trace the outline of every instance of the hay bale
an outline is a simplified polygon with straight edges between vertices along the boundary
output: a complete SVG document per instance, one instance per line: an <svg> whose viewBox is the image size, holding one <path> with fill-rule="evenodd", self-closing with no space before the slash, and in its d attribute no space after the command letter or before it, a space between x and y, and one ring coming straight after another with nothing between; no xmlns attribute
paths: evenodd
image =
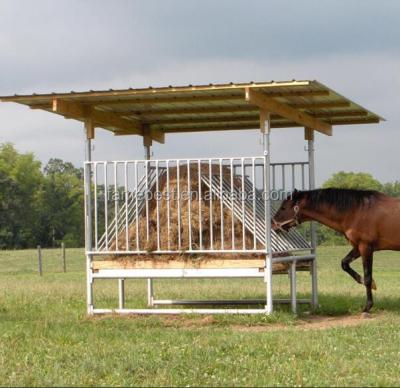
<svg viewBox="0 0 400 388"><path fill-rule="evenodd" d="M140 250L146 250L148 254L135 255L126 257L114 256L113 259L126 260L204 260L215 258L215 254L190 254L182 252L191 249L200 249L200 245L205 249L233 249L233 240L237 249L243 249L243 226L242 221L234 217L232 211L225 206L221 209L221 201L212 194L206 184L199 182L199 167L197 163L190 165L190 177L188 181L188 167L179 167L179 175L176 167L169 169L169 186L165 174L160 178L158 190L162 197L158 202L159 226L159 243L157 239L157 202L154 196L156 188L153 189L152 198L149 202L148 217L148 226L146 220L146 209L142 210L136 225L136 219L129 227L129 248L136 249L138 243ZM229 259L241 259L263 257L265 254L231 253L218 253L218 257ZM253 234L244 229L244 247L251 250L254 246ZM125 229L118 234L118 250L126 250L126 233ZM157 255L151 253L157 250L180 250L183 254ZM182 198L181 192L191 193L200 193L200 197L190 201L188 196ZM200 164L201 174L209 176L209 164ZM221 173L231 181L231 170L224 165ZM212 174L220 174L220 165L212 165ZM233 184L237 189L241 190L241 179L235 178ZM263 249L263 245L256 240L256 249ZM116 243L115 239L110 245L111 250L115 249ZM168 201L169 203L169 221L170 227L168 233ZM136 241L136 228L138 228L139 242ZM224 247L222 245L221 232L222 230ZM179 246L179 231L181 238L181 243ZM189 220L191 220L191 226L189 229ZM178 210L180 206L180 217Z"/></svg>

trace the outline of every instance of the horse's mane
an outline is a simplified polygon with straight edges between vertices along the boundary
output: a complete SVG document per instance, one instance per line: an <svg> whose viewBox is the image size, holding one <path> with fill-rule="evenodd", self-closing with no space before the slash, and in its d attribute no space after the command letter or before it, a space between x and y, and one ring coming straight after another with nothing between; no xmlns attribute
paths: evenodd
<svg viewBox="0 0 400 388"><path fill-rule="evenodd" d="M328 188L324 189L318 189L307 191L294 191L291 196L291 200L298 201L305 198L307 202L307 206L309 206L317 209L324 205L333 207L338 211L342 212L366 206L369 206L375 202L381 194L380 192L373 190L341 189L343 188Z"/></svg>

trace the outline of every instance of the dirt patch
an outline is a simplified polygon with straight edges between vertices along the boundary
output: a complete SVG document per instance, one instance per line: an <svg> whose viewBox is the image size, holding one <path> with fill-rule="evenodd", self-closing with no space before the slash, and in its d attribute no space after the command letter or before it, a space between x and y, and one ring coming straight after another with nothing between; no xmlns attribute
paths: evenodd
<svg viewBox="0 0 400 388"><path fill-rule="evenodd" d="M332 316L322 315L315 315L306 317L302 317L290 324L278 323L252 324L232 324L219 322L214 315L198 316L166 315L162 316L152 317L141 315L128 315L124 316L108 314L88 318L88 320L100 320L114 318L137 321L145 325L149 324L169 328L193 329L214 326L217 328L230 328L234 331L241 332L252 332L254 333L293 329L300 330L323 330L332 328L349 327L359 326L383 318L383 313L364 316L363 314L357 315Z"/></svg>
<svg viewBox="0 0 400 388"><path fill-rule="evenodd" d="M355 316L311 316L306 319L301 319L293 325L276 324L247 326L241 325L236 325L232 326L233 330L244 332L262 332L280 330L284 330L292 328L303 330L321 330L339 327L349 327L358 326L375 320L379 317L376 315L370 316L360 315Z"/></svg>

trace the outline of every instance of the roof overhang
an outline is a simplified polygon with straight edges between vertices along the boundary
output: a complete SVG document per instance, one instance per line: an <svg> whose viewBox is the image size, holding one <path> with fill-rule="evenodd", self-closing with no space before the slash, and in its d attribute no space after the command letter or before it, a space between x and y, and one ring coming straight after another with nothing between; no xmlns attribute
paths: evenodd
<svg viewBox="0 0 400 388"><path fill-rule="evenodd" d="M382 118L316 81L271 82L264 83L250 83L189 86L115 90L43 94L19 95L0 97L1 101L10 101L26 105L33 109L40 109L61 115L67 118L79 120L111 131L116 135L140 135L164 143L164 135L169 133L255 129L260 128L260 112L270 113L270 128L297 127L306 127L328 135L332 135L332 125L379 123Z"/></svg>

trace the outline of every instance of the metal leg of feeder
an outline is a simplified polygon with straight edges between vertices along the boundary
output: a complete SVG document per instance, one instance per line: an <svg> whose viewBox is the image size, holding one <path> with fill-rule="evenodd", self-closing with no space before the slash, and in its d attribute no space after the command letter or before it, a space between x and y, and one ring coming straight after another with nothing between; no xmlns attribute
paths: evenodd
<svg viewBox="0 0 400 388"><path fill-rule="evenodd" d="M147 279L147 302L148 306L153 306L153 279ZM145 143L144 145L145 149L145 158L146 160L150 160L151 158L151 140L144 139Z"/></svg>
<svg viewBox="0 0 400 388"><path fill-rule="evenodd" d="M124 309L125 307L125 279L118 279L118 284L119 302L119 309Z"/></svg>
<svg viewBox="0 0 400 388"><path fill-rule="evenodd" d="M265 204L265 231L266 229L265 243L267 252L266 257L265 273L266 291L266 304L265 308L267 314L271 314L273 311L272 268L272 255L271 232L271 210L270 187L270 117L269 113L264 112L260 112L260 118L262 117L264 121L261 125L265 128L261 128L263 135L263 142L265 162L264 163L264 182Z"/></svg>
<svg viewBox="0 0 400 388"><path fill-rule="evenodd" d="M86 252L92 251L92 212L91 189L91 164L86 163L84 167L84 193L85 213L85 248ZM87 293L87 311L88 315L93 315L93 280L91 271L92 261L92 255L86 253L86 271ZM93 124L91 120L87 120L84 125L85 141L85 162L91 162L91 139L93 135Z"/></svg>
<svg viewBox="0 0 400 388"><path fill-rule="evenodd" d="M314 146L314 135L313 130L308 138L308 149L309 171L309 189L311 190L315 188L315 169ZM312 308L315 309L318 307L318 297L317 274L317 262L316 258L312 261L311 274L312 296ZM311 253L315 255L316 251L316 226L314 222L312 222L310 227L311 237L311 244L312 248Z"/></svg>
<svg viewBox="0 0 400 388"><path fill-rule="evenodd" d="M148 279L147 282L147 302L148 306L154 306L153 286L153 279Z"/></svg>
<svg viewBox="0 0 400 388"><path fill-rule="evenodd" d="M290 278L290 295L292 312L295 314L297 313L297 303L296 274L296 263L295 261L290 264L289 274Z"/></svg>

